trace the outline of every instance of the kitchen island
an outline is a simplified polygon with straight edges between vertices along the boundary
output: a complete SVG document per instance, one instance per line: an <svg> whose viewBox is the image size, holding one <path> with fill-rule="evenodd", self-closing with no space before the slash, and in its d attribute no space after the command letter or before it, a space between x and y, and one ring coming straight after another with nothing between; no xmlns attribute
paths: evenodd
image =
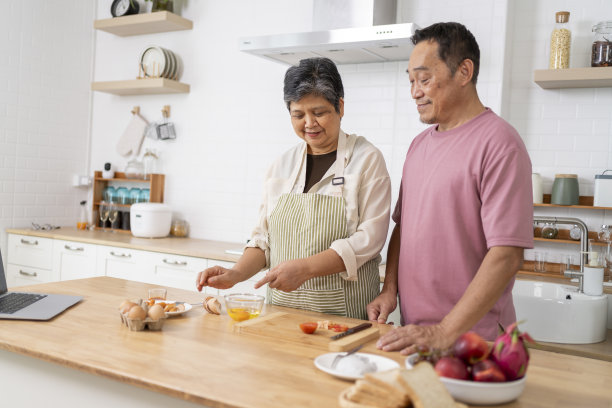
<svg viewBox="0 0 612 408"><path fill-rule="evenodd" d="M313 358L328 351L308 344L233 332L233 323L227 315L209 315L198 305L184 315L167 319L162 331L133 332L121 324L117 309L121 301L144 296L151 285L106 277L99 277L37 285L26 289L34 291L83 295L85 300L48 322L0 321L0 367L4 368L1 394L16 406L32 406L41 401L66 401L88 407L107 406L187 407L192 406L231 407L336 407L338 395L351 384L320 371L313 366ZM533 350L525 391L519 399L507 405L511 407L612 406L612 393L608 390L612 380L612 363L604 361ZM168 288L168 298L195 303L201 301L203 296L193 292ZM372 340L362 351L384 355L402 364L405 359L397 353L386 353L376 350ZM263 314L287 309L267 306ZM358 322L352 319L333 318L340 322ZM310 313L314 320L324 315ZM391 329L381 324L381 332Z"/></svg>

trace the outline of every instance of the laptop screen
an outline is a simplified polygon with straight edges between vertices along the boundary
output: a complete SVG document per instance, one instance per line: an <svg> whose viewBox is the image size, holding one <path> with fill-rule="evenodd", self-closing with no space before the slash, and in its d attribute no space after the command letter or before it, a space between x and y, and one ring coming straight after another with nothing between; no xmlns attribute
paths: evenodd
<svg viewBox="0 0 612 408"><path fill-rule="evenodd" d="M0 253L0 295L1 295L7 292L7 287L3 264L2 260L1 251Z"/></svg>

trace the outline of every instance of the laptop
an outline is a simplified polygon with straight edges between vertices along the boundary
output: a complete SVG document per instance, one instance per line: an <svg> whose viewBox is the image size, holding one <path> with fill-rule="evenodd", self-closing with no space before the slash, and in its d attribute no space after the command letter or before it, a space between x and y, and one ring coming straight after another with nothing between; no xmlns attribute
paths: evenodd
<svg viewBox="0 0 612 408"><path fill-rule="evenodd" d="M63 311L81 300L82 296L76 296L53 294L30 293L20 292L8 292L7 287L5 273L0 252L0 319L33 320L49 320Z"/></svg>

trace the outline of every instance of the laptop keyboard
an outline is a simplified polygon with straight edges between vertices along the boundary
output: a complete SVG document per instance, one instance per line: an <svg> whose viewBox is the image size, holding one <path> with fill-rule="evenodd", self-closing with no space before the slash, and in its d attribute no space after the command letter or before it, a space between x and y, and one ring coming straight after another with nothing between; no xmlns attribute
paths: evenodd
<svg viewBox="0 0 612 408"><path fill-rule="evenodd" d="M20 293L11 292L0 298L0 313L11 314L16 312L28 306L47 296L40 294Z"/></svg>

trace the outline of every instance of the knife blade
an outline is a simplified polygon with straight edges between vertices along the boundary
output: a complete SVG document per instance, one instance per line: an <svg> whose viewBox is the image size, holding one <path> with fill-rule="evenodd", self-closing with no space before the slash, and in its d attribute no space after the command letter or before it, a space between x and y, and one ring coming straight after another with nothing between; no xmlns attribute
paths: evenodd
<svg viewBox="0 0 612 408"><path fill-rule="evenodd" d="M366 329L372 326L372 323L362 323L357 326L353 327L342 333L335 335L330 338L333 342L333 340L337 340L344 337L349 335Z"/></svg>

